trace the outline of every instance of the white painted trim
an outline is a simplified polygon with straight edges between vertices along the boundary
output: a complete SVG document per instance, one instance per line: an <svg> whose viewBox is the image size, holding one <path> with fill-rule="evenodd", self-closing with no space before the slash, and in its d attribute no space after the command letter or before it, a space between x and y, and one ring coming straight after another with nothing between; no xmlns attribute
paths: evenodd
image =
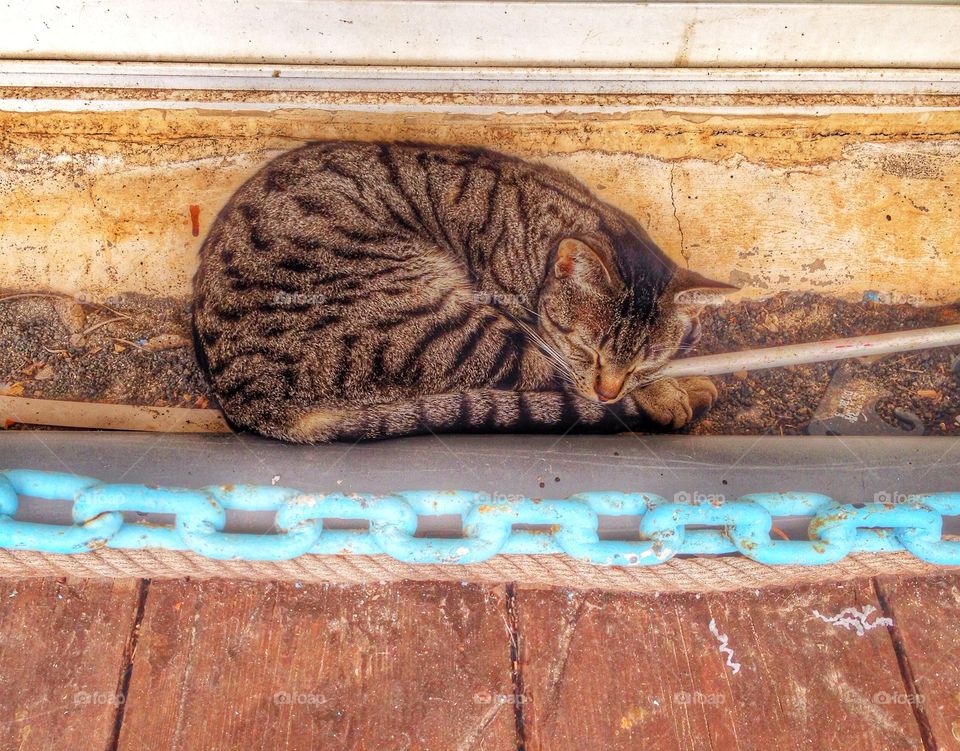
<svg viewBox="0 0 960 751"><path fill-rule="evenodd" d="M495 94L602 94L619 95L696 94L931 95L960 95L960 70L907 69L617 68L531 68L376 66L262 66L239 64L130 63L70 61L0 60L0 87L179 90L274 92L490 93Z"/></svg>
<svg viewBox="0 0 960 751"><path fill-rule="evenodd" d="M8 0L0 10L0 58L234 62L292 64L491 66L686 67L847 67L960 68L960 6L927 4L566 2L404 0L259 0L255 3L230 0L84 0Z"/></svg>

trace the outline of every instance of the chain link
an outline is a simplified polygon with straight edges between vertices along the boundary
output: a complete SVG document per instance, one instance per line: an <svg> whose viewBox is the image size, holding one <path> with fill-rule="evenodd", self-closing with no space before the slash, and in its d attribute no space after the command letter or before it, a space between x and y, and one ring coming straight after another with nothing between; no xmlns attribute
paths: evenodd
<svg viewBox="0 0 960 751"><path fill-rule="evenodd" d="M943 538L943 516L960 516L960 493L937 493L908 496L901 502L836 503L827 496L811 493L760 493L729 501L719 496L669 501L661 496L641 493L591 492L560 500L496 496L477 492L410 491L378 496L362 494L311 494L288 488L241 485L216 486L195 490L127 484L104 484L94 479L71 474L21 469L0 472L0 544L1 548L72 554L108 547L188 550L213 559L286 560L310 553L322 555L385 554L408 563L461 564L480 562L499 554L561 554L600 565L633 566L655 565L678 555L740 554L764 564L831 564L854 552L908 551L923 560L942 565L960 565L960 541ZM72 524L49 524L16 520L21 496L72 503ZM229 514L273 512L273 530L263 534L224 532ZM463 523L460 537L419 537L419 520L433 516L459 516ZM808 540L786 540L770 537L777 517L809 517ZM621 517L637 531L630 539L600 539L600 517ZM145 523L141 514L172 516L169 524Z"/></svg>

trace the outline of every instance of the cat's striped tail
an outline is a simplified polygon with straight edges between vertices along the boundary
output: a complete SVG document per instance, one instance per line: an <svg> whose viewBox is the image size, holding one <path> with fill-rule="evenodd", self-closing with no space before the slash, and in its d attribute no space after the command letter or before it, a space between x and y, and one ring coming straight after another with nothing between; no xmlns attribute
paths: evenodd
<svg viewBox="0 0 960 751"><path fill-rule="evenodd" d="M275 437L294 442L309 443L379 439L429 433L472 432L555 432L575 428L580 432L628 430L654 426L654 422L645 416L635 400L629 397L608 407L563 391L530 392L484 389L460 393L431 395L408 401L374 405L358 408L321 408L305 413L287 426L265 431Z"/></svg>

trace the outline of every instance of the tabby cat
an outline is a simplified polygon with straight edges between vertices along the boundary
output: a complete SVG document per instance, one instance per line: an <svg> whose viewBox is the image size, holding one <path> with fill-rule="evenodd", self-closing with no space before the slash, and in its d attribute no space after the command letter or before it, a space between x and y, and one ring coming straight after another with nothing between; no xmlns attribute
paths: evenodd
<svg viewBox="0 0 960 751"><path fill-rule="evenodd" d="M198 356L222 408L234 425L293 442L371 439L441 431L613 431L683 425L717 396L707 378L657 379L658 368L696 337L699 291L733 289L674 265L633 218L600 200L568 173L484 149L471 147L335 141L310 144L276 158L244 184L220 213L203 245L195 286L193 321Z"/></svg>

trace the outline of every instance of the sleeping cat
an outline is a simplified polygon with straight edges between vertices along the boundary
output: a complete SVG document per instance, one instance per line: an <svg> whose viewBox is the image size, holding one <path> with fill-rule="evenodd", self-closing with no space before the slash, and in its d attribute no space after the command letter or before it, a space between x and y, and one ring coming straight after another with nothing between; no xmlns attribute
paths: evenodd
<svg viewBox="0 0 960 751"><path fill-rule="evenodd" d="M372 439L440 431L617 431L664 426L679 428L714 401L716 389L706 378L657 379L658 368L696 337L699 292L734 289L674 265L630 216L600 200L565 172L479 148L338 141L315 143L280 156L243 184L220 214L202 246L192 317L198 356L222 408L234 425L293 442Z"/></svg>

